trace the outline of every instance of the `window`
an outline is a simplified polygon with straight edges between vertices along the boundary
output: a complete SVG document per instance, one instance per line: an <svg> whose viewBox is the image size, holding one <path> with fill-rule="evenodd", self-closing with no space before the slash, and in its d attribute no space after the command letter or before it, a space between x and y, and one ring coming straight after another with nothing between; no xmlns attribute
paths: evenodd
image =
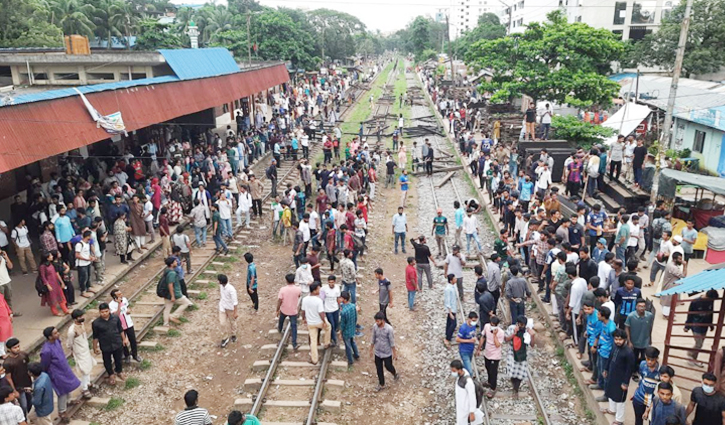
<svg viewBox="0 0 725 425"><path fill-rule="evenodd" d="M615 6L613 25L621 25L625 24L627 3L625 2L615 2Z"/></svg>
<svg viewBox="0 0 725 425"><path fill-rule="evenodd" d="M633 41L638 41L643 39L647 35L652 33L653 31L652 29L645 26L631 26L629 32L629 39Z"/></svg>
<svg viewBox="0 0 725 425"><path fill-rule="evenodd" d="M79 74L77 73L55 73L54 75L56 80L79 80Z"/></svg>
<svg viewBox="0 0 725 425"><path fill-rule="evenodd" d="M647 0L649 1L645 1L637 2L633 3L631 23L634 24L645 24L654 23L655 15L656 1Z"/></svg>
<svg viewBox="0 0 725 425"><path fill-rule="evenodd" d="M114 81L116 76L112 73L87 73L87 78L90 80L107 80Z"/></svg>
<svg viewBox="0 0 725 425"><path fill-rule="evenodd" d="M667 20L670 16L673 8L673 4L672 1L666 1L663 6L662 9L662 20Z"/></svg>
<svg viewBox="0 0 725 425"><path fill-rule="evenodd" d="M702 131L696 130L693 145L693 150L700 153L703 153L705 139L706 137L706 133Z"/></svg>

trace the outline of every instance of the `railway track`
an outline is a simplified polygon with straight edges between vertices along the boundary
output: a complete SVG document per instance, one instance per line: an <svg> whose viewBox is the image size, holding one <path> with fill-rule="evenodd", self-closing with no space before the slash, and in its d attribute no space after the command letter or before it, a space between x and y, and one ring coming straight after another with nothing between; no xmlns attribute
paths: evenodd
<svg viewBox="0 0 725 425"><path fill-rule="evenodd" d="M529 408L522 409L537 414L515 415L504 410L499 412L495 404L485 398L481 408L484 414L484 424L489 425L506 425L519 423L523 421L538 422L545 425L551 425L551 422L539 393L534 383L535 377L527 364L527 372L528 378L525 384L522 384L521 390L527 390L528 394L520 396L516 403L529 405ZM465 306L459 297L458 304L458 315L463 321L467 316L467 311L478 311L473 295L475 289L466 291L464 287L464 292L471 293ZM434 185L434 178L428 179L436 210L443 207L445 216L452 216L454 212L449 204L448 210L439 202L438 195L441 191ZM451 178L446 184L450 185L457 201L464 206L464 200L457 186L455 178ZM436 149L451 147L449 143L441 142L440 137L430 135L429 140L434 142ZM510 315L501 296L498 305L499 317L506 318ZM478 261L486 274L487 270L486 257L482 252L478 251L474 258ZM476 356L472 364L475 375L480 378ZM408 78L408 86L420 85L416 77ZM485 207L484 200L476 194L477 201ZM499 370L499 376L506 375L506 369ZM447 240L446 242L446 251L450 252ZM499 387L503 387L504 382L499 381ZM501 362L506 362L505 357ZM499 391L499 396L504 394ZM467 268L473 266L468 264Z"/></svg>

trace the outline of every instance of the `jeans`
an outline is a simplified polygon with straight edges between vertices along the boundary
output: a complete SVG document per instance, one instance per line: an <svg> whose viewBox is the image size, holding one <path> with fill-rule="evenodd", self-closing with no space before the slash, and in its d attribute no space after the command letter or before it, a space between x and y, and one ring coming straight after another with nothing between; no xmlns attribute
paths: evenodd
<svg viewBox="0 0 725 425"><path fill-rule="evenodd" d="M354 338L342 338L345 345L345 350L347 358L348 365L352 365L354 361L359 358L359 353L358 348L355 342Z"/></svg>
<svg viewBox="0 0 725 425"><path fill-rule="evenodd" d="M285 318L289 318L291 333L292 343L293 347L297 347L297 321L298 315L286 315L280 312L278 324L278 331L281 335L285 319Z"/></svg>
<svg viewBox="0 0 725 425"><path fill-rule="evenodd" d="M403 253L406 253L405 246L405 239L406 233L404 232L399 232L401 233L396 232L394 238L395 238L394 245L394 250L397 255L398 251L398 242L400 239L400 243L402 250Z"/></svg>
<svg viewBox="0 0 725 425"><path fill-rule="evenodd" d="M643 425L644 421L643 416L646 410L646 406L636 400L632 401L634 412L635 425ZM637 171L636 169L635 172Z"/></svg>
<svg viewBox="0 0 725 425"><path fill-rule="evenodd" d="M409 309L412 310L413 310L415 301L416 291L408 291L408 301Z"/></svg>
<svg viewBox="0 0 725 425"><path fill-rule="evenodd" d="M596 193L598 181L596 177L590 177L592 176L588 177L587 188L587 195L592 196Z"/></svg>
<svg viewBox="0 0 725 425"><path fill-rule="evenodd" d="M222 236L232 237L233 236L232 231L232 222L231 218L227 218L229 219L220 219L221 230Z"/></svg>
<svg viewBox="0 0 725 425"><path fill-rule="evenodd" d="M475 242L477 246L477 250L480 252L482 250L482 246L479 237L477 233L474 233L470 234L466 234L467 248L467 253L470 253L470 248L471 240L475 241Z"/></svg>
<svg viewBox="0 0 725 425"><path fill-rule="evenodd" d="M467 353L458 351L461 358L464 367L469 373L471 377L474 377L474 374L472 366L473 354L473 352Z"/></svg>
<svg viewBox="0 0 725 425"><path fill-rule="evenodd" d="M450 313L446 315L446 328L445 339L450 342L453 338L453 334L457 326L456 314L454 313Z"/></svg>
<svg viewBox="0 0 725 425"><path fill-rule="evenodd" d="M337 344L337 332L339 328L339 310L333 312L326 312L325 314L328 321L330 325L329 331L331 335L331 340L332 344Z"/></svg>
<svg viewBox="0 0 725 425"><path fill-rule="evenodd" d="M650 282L654 283L656 281L658 273L665 270L665 265L662 264L655 260L655 261L652 262L650 273Z"/></svg>
<svg viewBox="0 0 725 425"><path fill-rule="evenodd" d="M544 123L540 126L542 126L542 139L544 140L548 140L549 131L550 131L551 124L547 123Z"/></svg>
<svg viewBox="0 0 725 425"><path fill-rule="evenodd" d="M626 247L616 246L615 251L616 258L620 260L624 263L625 261L625 255Z"/></svg>
<svg viewBox="0 0 725 425"><path fill-rule="evenodd" d="M638 168L634 168L634 182L637 184L641 184L642 174L643 171L641 167L636 167Z"/></svg>
<svg viewBox="0 0 725 425"><path fill-rule="evenodd" d="M85 266L77 266L78 274L78 279L79 291L82 293L86 292L90 286L90 275L91 277L90 265Z"/></svg>
<svg viewBox="0 0 725 425"><path fill-rule="evenodd" d="M525 316L525 302L523 301L517 303L512 300L509 300L509 304L511 317L511 323L515 323L516 319L521 316Z"/></svg>
<svg viewBox="0 0 725 425"><path fill-rule="evenodd" d="M597 359L597 364L598 374L597 383L599 387L603 389L606 388L607 380L608 379L603 376L603 372L608 371L609 362L609 358L599 355Z"/></svg>
<svg viewBox="0 0 725 425"><path fill-rule="evenodd" d="M424 264L420 263L416 263L416 269L418 277L418 288L422 290L423 288L422 283L423 275L425 273L429 288L432 289L433 285L432 277L431 268L430 264L426 263Z"/></svg>
<svg viewBox="0 0 725 425"><path fill-rule="evenodd" d="M237 228L242 226L242 217L244 217L245 223L244 225L248 227L250 226L251 217L251 213L250 210L243 211L242 209L238 208L236 211L237 224Z"/></svg>
<svg viewBox="0 0 725 425"><path fill-rule="evenodd" d="M197 246L204 246L207 238L207 228L206 226L196 227L198 226L193 226L194 229Z"/></svg>
<svg viewBox="0 0 725 425"><path fill-rule="evenodd" d="M350 302L354 304L356 304L356 282L349 283L343 281L343 291L345 291L349 292L350 296Z"/></svg>
<svg viewBox="0 0 725 425"><path fill-rule="evenodd" d="M217 234L213 236L213 240L215 244L216 249L219 250L225 251L229 250L221 235Z"/></svg>

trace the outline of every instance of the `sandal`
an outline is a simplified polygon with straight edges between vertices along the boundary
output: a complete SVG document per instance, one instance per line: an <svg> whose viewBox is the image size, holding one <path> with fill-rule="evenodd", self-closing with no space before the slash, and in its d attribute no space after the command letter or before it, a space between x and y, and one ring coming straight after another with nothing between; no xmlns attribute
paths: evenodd
<svg viewBox="0 0 725 425"><path fill-rule="evenodd" d="M615 415L615 412L613 412L607 408L600 408L600 412L606 414Z"/></svg>

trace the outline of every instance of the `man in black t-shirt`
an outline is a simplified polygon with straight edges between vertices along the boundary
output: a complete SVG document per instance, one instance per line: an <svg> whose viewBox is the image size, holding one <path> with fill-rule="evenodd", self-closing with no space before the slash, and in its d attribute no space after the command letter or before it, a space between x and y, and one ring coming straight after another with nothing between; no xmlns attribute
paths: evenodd
<svg viewBox="0 0 725 425"><path fill-rule="evenodd" d="M725 397L716 392L717 377L713 374L708 372L702 375L702 386L694 388L691 393L690 402L686 410L686 417L689 417L694 410L695 414L694 420L690 423L693 425L725 425Z"/></svg>
<svg viewBox="0 0 725 425"><path fill-rule="evenodd" d="M637 145L634 150L634 154L632 166L633 166L635 185L638 186L641 184L643 170L643 166L647 153L647 149L644 145L644 141L641 139L637 139Z"/></svg>
<svg viewBox="0 0 725 425"><path fill-rule="evenodd" d="M422 235L418 237L418 243L415 239L411 238L410 241L414 248L415 253L416 267L418 278L418 287L421 291L423 288L422 284L423 274L425 272L429 288L432 289L432 284L431 263L436 264L427 245L425 236Z"/></svg>

